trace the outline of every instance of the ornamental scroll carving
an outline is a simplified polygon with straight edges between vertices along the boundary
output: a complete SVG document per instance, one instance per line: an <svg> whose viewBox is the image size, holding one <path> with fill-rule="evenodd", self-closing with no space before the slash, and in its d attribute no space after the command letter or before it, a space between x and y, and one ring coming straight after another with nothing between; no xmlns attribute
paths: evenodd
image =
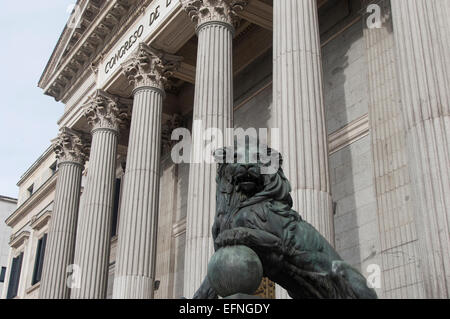
<svg viewBox="0 0 450 319"><path fill-rule="evenodd" d="M65 127L61 129L60 133L57 138L52 141L53 145L53 149L56 155L59 164L66 162L70 162L77 163L83 165L88 157L90 149L90 144L87 138L87 136L80 132Z"/></svg>
<svg viewBox="0 0 450 319"><path fill-rule="evenodd" d="M97 90L85 106L84 114L93 130L100 129L110 129L119 132L120 128L124 126L128 122L129 114L128 109L125 105L121 103L119 98L109 94L101 90Z"/></svg>
<svg viewBox="0 0 450 319"><path fill-rule="evenodd" d="M131 58L122 64L122 73L125 75L129 82L135 89L141 87L153 87L164 91L164 89L170 86L169 79L177 68L182 60L182 58L177 56L168 54L142 43L140 43L136 51L132 54Z"/></svg>
<svg viewBox="0 0 450 319"><path fill-rule="evenodd" d="M184 9L188 14L192 21L196 22L198 26L208 22L220 22L232 25L233 26L239 21L238 12L244 9L248 2L243 0L181 0Z"/></svg>

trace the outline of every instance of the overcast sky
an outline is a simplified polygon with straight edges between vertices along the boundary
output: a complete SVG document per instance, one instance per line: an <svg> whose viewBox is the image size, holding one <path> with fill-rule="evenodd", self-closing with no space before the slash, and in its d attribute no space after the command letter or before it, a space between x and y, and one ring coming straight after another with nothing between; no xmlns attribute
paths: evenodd
<svg viewBox="0 0 450 319"><path fill-rule="evenodd" d="M0 0L0 61L1 65L0 92L0 195L17 197L18 193L17 183L20 177L50 145L50 140L58 134L57 120L62 116L64 106L48 96L44 95L42 90L37 87L37 83L70 14L69 10L77 0L27 0L19 2L8 0Z"/></svg>

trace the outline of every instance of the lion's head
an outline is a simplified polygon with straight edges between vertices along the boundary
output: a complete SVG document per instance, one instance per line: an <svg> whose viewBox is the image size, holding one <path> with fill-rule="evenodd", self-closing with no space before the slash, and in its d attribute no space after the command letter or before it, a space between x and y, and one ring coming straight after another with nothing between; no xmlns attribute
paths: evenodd
<svg viewBox="0 0 450 319"><path fill-rule="evenodd" d="M217 197L218 209L225 213L237 207L242 207L267 200L276 201L283 205L284 209L292 207L292 199L290 195L291 187L289 182L285 176L282 169L282 157L278 152L262 144L251 145L251 143L239 144L235 143L233 147L227 147L216 150L214 154L218 166L217 177Z"/></svg>

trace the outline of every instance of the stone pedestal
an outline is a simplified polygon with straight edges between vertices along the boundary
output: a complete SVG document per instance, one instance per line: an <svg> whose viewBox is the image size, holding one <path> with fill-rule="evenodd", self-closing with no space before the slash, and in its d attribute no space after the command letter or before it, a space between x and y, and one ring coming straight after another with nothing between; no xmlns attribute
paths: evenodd
<svg viewBox="0 0 450 319"><path fill-rule="evenodd" d="M58 160L58 173L54 203L54 208L48 235L47 245L42 276L39 298L44 299L67 299L71 295L67 283L68 271L68 266L73 264L80 194L82 172L84 164L88 151L88 144L81 134L63 127L59 136L53 142L54 151Z"/></svg>
<svg viewBox="0 0 450 319"><path fill-rule="evenodd" d="M102 299L106 298L109 263L109 258L111 234L111 226L116 165L116 159L119 128L123 118L126 114L116 98L98 90L85 109L85 115L92 128L92 139L91 154L89 159L87 183L80 215L76 246L75 263L79 268L80 279L80 286L72 289L71 298L82 299Z"/></svg>

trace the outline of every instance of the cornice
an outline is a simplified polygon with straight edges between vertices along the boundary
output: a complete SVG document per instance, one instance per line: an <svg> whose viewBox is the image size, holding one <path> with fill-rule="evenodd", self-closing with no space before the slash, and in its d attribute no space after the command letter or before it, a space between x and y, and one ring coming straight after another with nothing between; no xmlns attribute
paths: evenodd
<svg viewBox="0 0 450 319"><path fill-rule="evenodd" d="M55 189L58 173L55 173L29 198L10 215L4 222L10 227L14 227L20 219L39 203L41 199L48 195L49 193Z"/></svg>
<svg viewBox="0 0 450 319"><path fill-rule="evenodd" d="M52 96L58 101L62 100L66 95L67 91L73 88L75 83L79 82L79 79L84 77L86 71L93 72L92 63L100 60L104 51L111 43L111 39L118 36L123 30L124 26L128 27L129 23L130 17L141 13L137 9L145 3L149 3L151 0L114 0L106 2L105 7L101 9L99 13L86 29L86 30L74 46L67 58L61 61L61 65L56 67L56 72L44 80L39 83L39 87L44 89L45 94Z"/></svg>
<svg viewBox="0 0 450 319"><path fill-rule="evenodd" d="M57 123L60 126L71 126L66 124L76 115L74 111L74 110L78 109L79 113L78 116L75 121L83 116L82 107L87 102L89 98L86 96L90 96L92 91L94 90L96 86L97 85L94 81L85 91L83 91L79 98L67 109L65 111Z"/></svg>
<svg viewBox="0 0 450 319"><path fill-rule="evenodd" d="M30 235L30 233L31 232L23 230L25 231L22 231L18 234L17 235L15 234L11 235L9 245L13 248L17 249L18 248L25 242L29 239Z"/></svg>
<svg viewBox="0 0 450 319"><path fill-rule="evenodd" d="M16 185L19 186L34 172L36 168L46 160L50 155L54 153L52 145L50 145L44 152L27 170L20 178Z"/></svg>
<svg viewBox="0 0 450 319"><path fill-rule="evenodd" d="M135 22L142 13L145 12L146 7L153 1L151 0L140 0L139 4L135 5L133 10L130 10L129 14L122 24L118 31L114 33L112 38L108 39L106 45L97 55L95 59L99 61L107 54L108 54L121 38L129 29ZM66 102L64 101L68 100L91 74L94 73L92 68L86 67L83 72L70 87L66 92L61 98L61 101Z"/></svg>
<svg viewBox="0 0 450 319"><path fill-rule="evenodd" d="M16 198L12 198L7 196L4 196L0 195L0 201L9 202L7 203L17 204L17 200L18 201Z"/></svg>
<svg viewBox="0 0 450 319"><path fill-rule="evenodd" d="M54 71L63 63L68 59L67 53L72 49L79 44L83 37L89 31L90 27L95 21L95 19L100 11L108 1L106 0L78 0L75 5L74 9L62 32L60 37L39 81L38 86L42 88L46 86L46 84L52 76ZM75 8L82 8L77 28L73 28L68 25L73 18L77 18L73 15L77 13L76 12Z"/></svg>
<svg viewBox="0 0 450 319"><path fill-rule="evenodd" d="M40 230L47 225L51 217L51 213L53 213L49 210L47 210L42 214L38 214L32 217L30 222L30 226L31 228L36 230Z"/></svg>

